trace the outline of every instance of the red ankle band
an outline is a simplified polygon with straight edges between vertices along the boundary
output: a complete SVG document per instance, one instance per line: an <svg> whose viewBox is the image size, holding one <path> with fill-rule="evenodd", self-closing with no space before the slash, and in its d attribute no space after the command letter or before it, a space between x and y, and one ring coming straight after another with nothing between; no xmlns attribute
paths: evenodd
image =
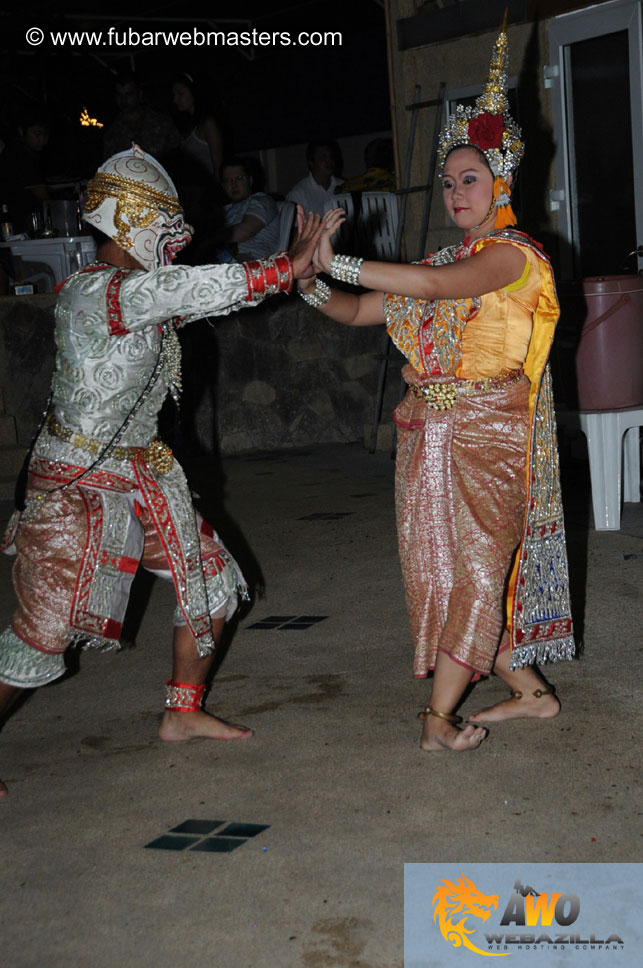
<svg viewBox="0 0 643 968"><path fill-rule="evenodd" d="M165 708L174 711L187 712L198 711L201 707L203 697L206 687L204 683L197 685L177 682L173 680L167 680L166 685L166 691Z"/></svg>

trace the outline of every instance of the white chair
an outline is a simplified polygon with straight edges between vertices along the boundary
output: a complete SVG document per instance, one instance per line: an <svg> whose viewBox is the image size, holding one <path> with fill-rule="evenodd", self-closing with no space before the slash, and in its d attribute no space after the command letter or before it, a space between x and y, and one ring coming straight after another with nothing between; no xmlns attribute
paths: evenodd
<svg viewBox="0 0 643 968"><path fill-rule="evenodd" d="M621 513L621 489L625 502L640 502L640 462L639 429L643 424L643 407L633 407L615 411L580 411L578 415L581 429L586 438L589 456L594 524L596 530L619 530Z"/></svg>
<svg viewBox="0 0 643 968"><path fill-rule="evenodd" d="M354 229L354 207L352 195L349 193L340 193L330 198L324 205L324 214L332 209L342 207L346 213L346 219L340 228L332 237L331 242L335 250L343 254L357 254L351 250L351 241Z"/></svg>
<svg viewBox="0 0 643 968"><path fill-rule="evenodd" d="M339 251L350 250L350 254L358 255L383 261L392 261L395 257L396 239L399 217L397 196L391 192L362 192L361 197L361 204L356 223L353 225L354 213L353 197L351 193L340 193L326 203L325 211L341 206L347 212L347 219L333 239L333 247Z"/></svg>
<svg viewBox="0 0 643 968"><path fill-rule="evenodd" d="M295 204L291 201L286 201L279 203L279 243L277 251L280 252L289 248L295 216L296 208Z"/></svg>
<svg viewBox="0 0 643 968"><path fill-rule="evenodd" d="M395 250L399 216L397 196L391 192L363 192L362 197L360 214L358 220L358 235L360 248L380 261L393 261L396 256Z"/></svg>

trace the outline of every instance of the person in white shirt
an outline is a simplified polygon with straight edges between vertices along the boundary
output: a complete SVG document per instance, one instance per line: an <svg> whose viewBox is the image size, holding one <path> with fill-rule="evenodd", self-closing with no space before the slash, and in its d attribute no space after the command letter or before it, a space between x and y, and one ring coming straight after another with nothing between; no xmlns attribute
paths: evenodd
<svg viewBox="0 0 643 968"><path fill-rule="evenodd" d="M309 174L298 182L287 194L287 199L303 206L305 212L311 211L320 214L324 213L326 204L334 195L338 186L342 183L342 179L338 176L341 172L341 152L336 142L312 142L307 146L306 155L309 170Z"/></svg>

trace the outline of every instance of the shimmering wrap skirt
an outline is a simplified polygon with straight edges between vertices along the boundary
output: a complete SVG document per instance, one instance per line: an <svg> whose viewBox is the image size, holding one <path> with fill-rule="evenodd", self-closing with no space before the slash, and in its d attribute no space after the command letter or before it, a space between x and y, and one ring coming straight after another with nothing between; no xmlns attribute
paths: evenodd
<svg viewBox="0 0 643 968"><path fill-rule="evenodd" d="M530 430L528 399L531 381L524 375L518 380L476 395L458 396L450 410L435 410L409 392L394 413L399 435L396 472L396 510L400 556L415 652L414 675L423 678L435 666L438 650L480 675L490 673L506 626L506 590L512 561L521 539L526 505L526 460Z"/></svg>
<svg viewBox="0 0 643 968"><path fill-rule="evenodd" d="M239 568L210 525L193 509L183 473L176 462L170 474L155 476L146 465L128 467L136 471L135 480L101 469L94 472L89 483L73 484L50 492L35 516L25 514L16 532L5 537L4 548L17 553L12 576L19 604L10 626L0 634L0 681L25 688L44 685L65 673L63 654L68 645L78 641L86 647L117 648L134 575L140 565L160 577L174 581L178 600L174 625L189 625L200 655L213 651L212 618L230 618L237 605L237 594L248 595ZM63 465L35 459L31 466L29 497L50 489L54 473L64 482L74 475L62 473Z"/></svg>

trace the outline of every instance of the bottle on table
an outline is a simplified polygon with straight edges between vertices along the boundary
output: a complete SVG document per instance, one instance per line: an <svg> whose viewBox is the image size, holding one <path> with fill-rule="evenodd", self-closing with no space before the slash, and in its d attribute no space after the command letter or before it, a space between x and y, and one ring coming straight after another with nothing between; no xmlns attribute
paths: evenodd
<svg viewBox="0 0 643 968"><path fill-rule="evenodd" d="M8 241L13 234L13 226L10 215L8 205L3 202L0 212L0 232L3 241Z"/></svg>

